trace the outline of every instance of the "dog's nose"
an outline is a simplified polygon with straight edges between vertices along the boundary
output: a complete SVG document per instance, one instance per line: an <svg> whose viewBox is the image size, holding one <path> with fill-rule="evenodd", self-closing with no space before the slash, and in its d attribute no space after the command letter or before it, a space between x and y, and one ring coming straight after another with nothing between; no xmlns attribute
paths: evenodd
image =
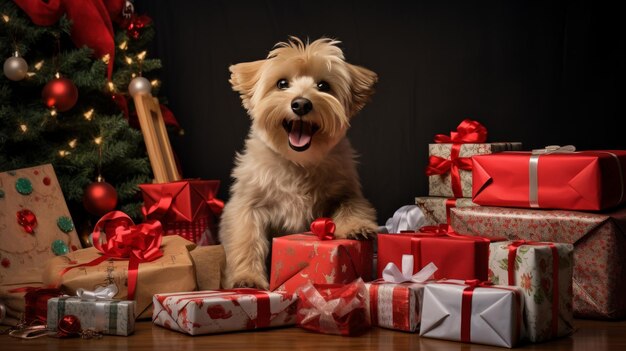
<svg viewBox="0 0 626 351"><path fill-rule="evenodd" d="M307 99L302 97L297 97L299 98L294 99L291 104L291 107L294 112L295 113L300 116L304 116L312 110L313 106L311 101Z"/></svg>

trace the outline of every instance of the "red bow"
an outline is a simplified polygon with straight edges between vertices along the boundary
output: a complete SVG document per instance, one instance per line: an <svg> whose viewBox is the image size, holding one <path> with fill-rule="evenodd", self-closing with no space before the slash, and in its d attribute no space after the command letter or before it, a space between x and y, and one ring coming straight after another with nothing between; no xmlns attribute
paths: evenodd
<svg viewBox="0 0 626 351"><path fill-rule="evenodd" d="M152 261L163 256L163 252L160 248L163 234L163 230L160 222L154 220L135 225L130 217L124 213L119 211L113 211L103 216L96 225L92 234L93 238L94 247L102 253L102 256L87 263L65 268L61 273L61 275L74 268L85 266L95 266L108 259L129 260L128 269L128 299L133 300L135 295L139 263ZM102 244L100 236L103 231L107 240Z"/></svg>
<svg viewBox="0 0 626 351"><path fill-rule="evenodd" d="M457 127L457 132L451 131L450 136L442 134L436 134L434 141L437 143L482 143L486 141L487 137L487 129L479 122L469 119L464 119Z"/></svg>
<svg viewBox="0 0 626 351"><path fill-rule="evenodd" d="M107 73L111 80L115 51L114 33L111 21L119 19L125 5L125 0L50 0L46 1L34 0L14 0L16 4L26 12L34 23L41 26L49 26L55 24L64 14L72 21L71 38L77 47L87 46L94 50L94 55L99 58L108 54L110 58Z"/></svg>
<svg viewBox="0 0 626 351"><path fill-rule="evenodd" d="M312 222L310 228L313 233L321 240L334 240L334 234L336 227L332 219L330 218L318 218Z"/></svg>

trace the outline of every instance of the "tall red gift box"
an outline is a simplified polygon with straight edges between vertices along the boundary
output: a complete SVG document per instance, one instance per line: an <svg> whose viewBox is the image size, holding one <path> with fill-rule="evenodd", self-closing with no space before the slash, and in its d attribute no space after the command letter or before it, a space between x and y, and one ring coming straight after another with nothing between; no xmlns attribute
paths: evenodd
<svg viewBox="0 0 626 351"><path fill-rule="evenodd" d="M472 279L487 280L488 274L488 260L490 239L478 237L455 235L435 235L423 233L408 234L408 233L400 234L378 234L378 250L377 277L381 278L384 267L390 262L394 263L398 267L402 266L402 256L408 254L414 256L414 264L413 271L417 272L430 262L434 263L438 269L434 275L434 279Z"/></svg>
<svg viewBox="0 0 626 351"><path fill-rule="evenodd" d="M316 284L348 284L360 277L368 281L372 279L373 246L371 241L367 240L362 241L341 239L329 240L320 240L317 236L310 234L293 234L273 239L270 284L270 291L278 290L293 293L308 282Z"/></svg>
<svg viewBox="0 0 626 351"><path fill-rule="evenodd" d="M144 204L142 211L147 220L158 220L162 223L165 235L178 235L199 245L213 245L219 242L217 234L217 221L223 207L223 202L215 197L219 186L219 180L183 180L174 182L158 184L143 184L139 185L142 192Z"/></svg>
<svg viewBox="0 0 626 351"><path fill-rule="evenodd" d="M611 213L603 214L556 210L540 210L493 207L469 207L451 209L451 225L459 233L485 236L483 237L505 236L510 240L523 240L556 242L574 244L573 299L574 317L612 319L626 317L626 300L623 295L626 290L626 262L623 257L626 250L626 208L622 208Z"/></svg>
<svg viewBox="0 0 626 351"><path fill-rule="evenodd" d="M549 148L531 152L506 152L497 154L473 156L473 202L480 205L493 206L578 210L600 210L618 206L626 201L625 187L626 179L626 150L606 150L575 152L560 152L556 149Z"/></svg>

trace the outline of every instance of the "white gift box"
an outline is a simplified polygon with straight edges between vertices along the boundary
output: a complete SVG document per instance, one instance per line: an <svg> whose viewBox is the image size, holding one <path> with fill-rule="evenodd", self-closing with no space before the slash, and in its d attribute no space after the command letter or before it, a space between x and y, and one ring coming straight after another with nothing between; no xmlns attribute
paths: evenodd
<svg viewBox="0 0 626 351"><path fill-rule="evenodd" d="M466 285L463 281L449 280L445 282L426 284L424 291L420 336L498 346L511 348L517 344L524 332L522 319L523 307L523 301L521 288L506 286L486 286Z"/></svg>
<svg viewBox="0 0 626 351"><path fill-rule="evenodd" d="M241 289L201 291L182 293L156 294L153 298L153 322L168 329L192 335L208 334L291 325L296 323L296 295L279 292L271 292L254 289L243 288Z"/></svg>

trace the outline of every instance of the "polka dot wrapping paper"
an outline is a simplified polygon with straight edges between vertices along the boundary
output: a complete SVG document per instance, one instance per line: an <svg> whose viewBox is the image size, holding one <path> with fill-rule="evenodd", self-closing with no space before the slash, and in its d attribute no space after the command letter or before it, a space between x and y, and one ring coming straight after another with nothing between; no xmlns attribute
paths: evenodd
<svg viewBox="0 0 626 351"><path fill-rule="evenodd" d="M58 255L62 255L74 248L80 248L81 246L62 192L52 165L47 164L39 166L0 173L0 244L0 299L5 300L8 308L6 323L10 324L16 320L24 309L24 287L38 287L42 285L42 272L45 262Z"/></svg>

